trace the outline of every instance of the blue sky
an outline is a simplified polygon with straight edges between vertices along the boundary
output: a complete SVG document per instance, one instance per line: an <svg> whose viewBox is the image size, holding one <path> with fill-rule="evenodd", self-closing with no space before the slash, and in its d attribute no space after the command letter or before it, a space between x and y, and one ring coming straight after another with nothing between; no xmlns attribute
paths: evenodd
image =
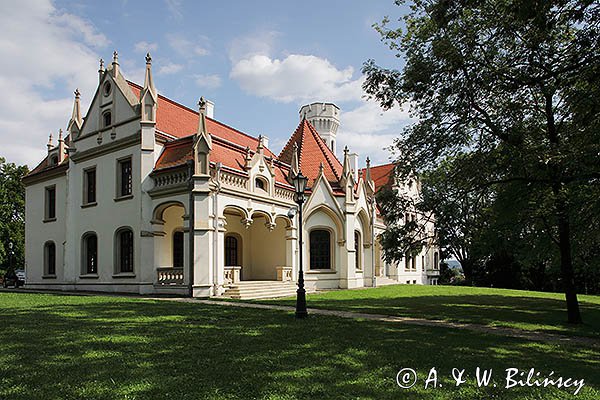
<svg viewBox="0 0 600 400"><path fill-rule="evenodd" d="M85 109L96 87L98 63L100 56L110 63L113 50L118 50L121 68L126 78L143 84L144 55L148 50L152 54L155 83L160 93L194 109L200 95L215 102L215 118L250 134L269 136L271 149L278 152L298 124L298 111L301 105L314 101L334 102L342 109L341 124L338 134L338 156L344 144L360 154L361 165L368 154L377 163L388 162L388 153L384 149L410 120L406 110L381 111L377 105L362 98L360 67L365 60L373 58L383 65L399 68L402 64L381 41L371 25L389 14L395 20L405 11L389 0L357 1L178 1L109 1L97 2L32 0L3 4L0 17L4 38L0 43L0 87L6 100L0 111L0 134L3 145L0 154L12 162L27 163L32 167L43 157L48 134L65 128L71 111L74 88L80 88Z"/></svg>

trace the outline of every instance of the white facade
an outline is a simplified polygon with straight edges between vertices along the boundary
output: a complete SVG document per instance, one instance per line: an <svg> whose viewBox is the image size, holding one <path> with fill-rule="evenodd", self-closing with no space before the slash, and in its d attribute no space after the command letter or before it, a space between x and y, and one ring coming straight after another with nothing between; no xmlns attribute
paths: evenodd
<svg viewBox="0 0 600 400"><path fill-rule="evenodd" d="M27 285L33 288L141 293L173 293L200 297L221 296L237 281L295 281L298 274L299 248L303 251L306 285L308 289L347 288L369 286L392 279L401 283L429 284L426 272L434 262L431 249L423 254L424 265L414 270L384 264L376 237L385 227L376 214L373 182L367 173L363 179L347 150L342 164L334 157L324 156L320 168L298 162L298 151L290 147L277 157L269 151L263 139L249 136L212 119L213 104L202 101L199 114L157 94L152 80L151 61L148 55L144 87L127 82L119 70L116 52L112 65L106 70L101 66L99 85L85 118L81 117L78 91L67 137L57 145L49 143L48 157L26 177L26 251ZM321 138L315 138L312 125L301 125L295 134L306 135L318 147L322 141L335 152L335 137L339 123L339 108L330 104L315 103L302 108L320 107L324 123L317 130ZM303 246L298 245L298 217L289 218L290 209L296 208L293 189L288 179L300 166L310 179L308 197L303 208Z"/></svg>

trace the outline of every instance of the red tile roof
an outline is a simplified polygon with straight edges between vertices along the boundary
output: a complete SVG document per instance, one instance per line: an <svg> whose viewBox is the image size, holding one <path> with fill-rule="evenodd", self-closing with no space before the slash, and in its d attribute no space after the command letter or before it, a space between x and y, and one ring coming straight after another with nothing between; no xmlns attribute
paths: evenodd
<svg viewBox="0 0 600 400"><path fill-rule="evenodd" d="M394 170L396 164L392 163L371 167L371 177L375 184L375 192L379 191L382 188L387 187L391 187L394 183ZM366 175L366 168L362 168L362 176L365 177Z"/></svg>
<svg viewBox="0 0 600 400"><path fill-rule="evenodd" d="M332 151L318 133L311 123L303 119L280 153L278 159L290 165L292 159L294 143L298 145L299 161L299 167L302 172L309 180L308 185L312 186L319 173L321 163L323 163L324 169L324 175L333 187L339 187L339 181L342 174L343 166Z"/></svg>

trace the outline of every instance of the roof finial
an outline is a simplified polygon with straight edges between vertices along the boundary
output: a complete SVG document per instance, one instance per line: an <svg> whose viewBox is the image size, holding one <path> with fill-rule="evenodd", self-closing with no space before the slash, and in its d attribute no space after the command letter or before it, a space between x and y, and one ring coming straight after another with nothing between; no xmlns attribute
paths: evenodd
<svg viewBox="0 0 600 400"><path fill-rule="evenodd" d="M101 81L104 74L105 69L104 66L104 61L101 57L100 59L99 62L99 71L98 69L99 77L99 81Z"/></svg>
<svg viewBox="0 0 600 400"><path fill-rule="evenodd" d="M142 112L144 121L151 122L155 122L155 114L157 103L157 95L153 80L151 68L151 57L148 52L145 58L146 62L145 76L144 81L144 85L142 91L140 91L140 100L143 104L142 103L143 110Z"/></svg>
<svg viewBox="0 0 600 400"><path fill-rule="evenodd" d="M260 135L259 133L258 140L257 150L260 152L262 151L264 147L264 142L263 144L264 139L261 133Z"/></svg>
<svg viewBox="0 0 600 400"><path fill-rule="evenodd" d="M300 170L299 167L299 162L298 147L297 142L293 142L293 151L292 155L291 166L288 176L288 180L291 182L298 174Z"/></svg>
<svg viewBox="0 0 600 400"><path fill-rule="evenodd" d="M82 122L80 103L80 93L78 87L74 92L75 98L73 106L72 115L67 127L67 129L72 135L76 131L80 130L82 126L83 120Z"/></svg>
<svg viewBox="0 0 600 400"><path fill-rule="evenodd" d="M59 142L63 141L63 133L62 129L59 129L59 133L58 140Z"/></svg>
<svg viewBox="0 0 600 400"><path fill-rule="evenodd" d="M113 60L112 64L113 68L113 76L116 77L118 76L119 72L118 51L117 53L116 49L113 53Z"/></svg>
<svg viewBox="0 0 600 400"><path fill-rule="evenodd" d="M47 145L48 151L52 149L54 147L53 144L52 139L53 141L53 135L51 132L49 135L49 139Z"/></svg>
<svg viewBox="0 0 600 400"><path fill-rule="evenodd" d="M324 165L322 161L321 161L319 166L319 170L320 174L322 174L324 170Z"/></svg>

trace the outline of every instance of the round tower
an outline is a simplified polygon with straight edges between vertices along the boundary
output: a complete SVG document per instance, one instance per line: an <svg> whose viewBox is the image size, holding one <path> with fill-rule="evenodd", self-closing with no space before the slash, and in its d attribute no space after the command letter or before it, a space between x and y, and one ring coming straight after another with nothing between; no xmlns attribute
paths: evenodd
<svg viewBox="0 0 600 400"><path fill-rule="evenodd" d="M340 123L339 119L340 109L334 103L319 103L317 102L302 106L299 112L301 121L304 118L312 124L321 137L335 154L336 152L336 135Z"/></svg>

